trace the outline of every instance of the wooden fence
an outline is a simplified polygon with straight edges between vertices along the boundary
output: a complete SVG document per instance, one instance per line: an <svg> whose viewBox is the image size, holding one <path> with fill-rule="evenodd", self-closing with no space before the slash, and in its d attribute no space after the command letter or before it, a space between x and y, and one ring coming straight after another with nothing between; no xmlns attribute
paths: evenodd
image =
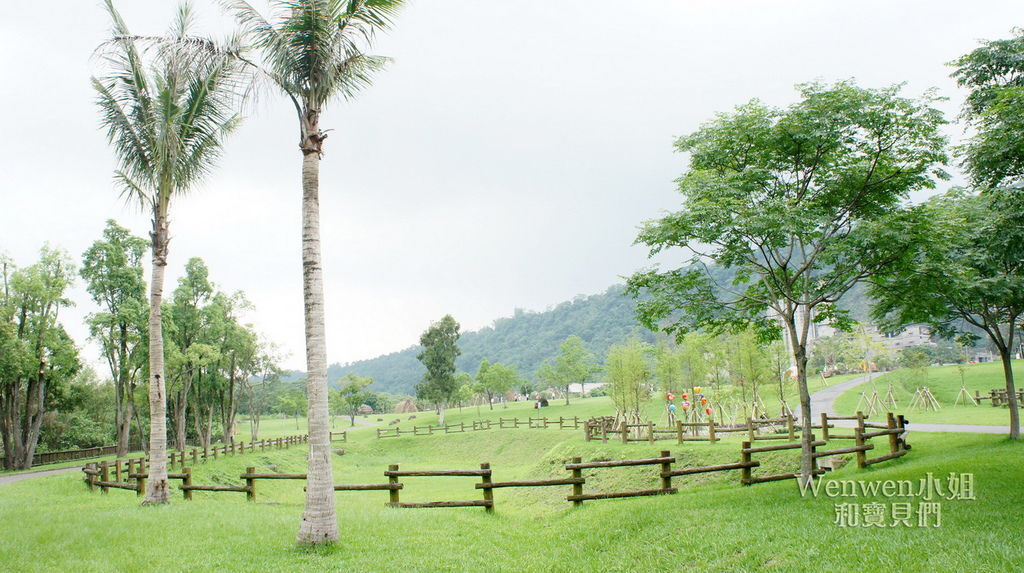
<svg viewBox="0 0 1024 573"><path fill-rule="evenodd" d="M801 449L800 441L752 447L752 441L743 441L738 462L705 466L672 468L679 460L666 450L660 451L660 456L652 458L594 461L584 462L578 456L563 465L569 477L542 480L494 481L490 463L481 463L479 469L449 469L445 470L401 469L399 465L390 465L384 473L389 482L374 484L342 484L334 486L335 491L388 491L388 507L406 508L483 507L489 512L493 512L495 505L493 490L502 488L572 486L566 500L577 506L585 501L678 493L678 489L672 485L672 478L703 473L740 470L740 484L746 485L790 479L799 476L797 472L754 476L751 471L762 464L752 456L759 453ZM906 431L904 417L888 414L885 424L867 422L862 413L851 417L823 417L821 428L826 439L811 441L815 476L826 471L817 467L817 460L826 456L856 453L859 468L897 458L906 454L909 448L900 436ZM453 477L479 477L481 481L473 486L482 492L482 499L411 502L401 502L400 493L405 487L399 478L420 477ZM658 487L620 492L583 492L587 480L582 471L637 466L660 466ZM192 483L192 468L183 468L181 473L169 474L169 478L183 480L180 488L185 499L192 499L192 491L231 492L244 492L250 501L256 500L257 480L305 480L307 474L257 473L251 465L240 477L245 485L204 485ZM111 481L108 463L83 468L90 489L100 488L105 492L110 488L132 489L143 494L147 475L142 464L134 467L129 463L125 475L137 481L133 484L121 482L119 472ZM848 419L857 421L850 436L829 432L829 419ZM874 458L867 458L866 453L876 447L867 440L886 436L890 453ZM817 449L832 440L854 439L854 446L822 450Z"/></svg>
<svg viewBox="0 0 1024 573"><path fill-rule="evenodd" d="M974 399L976 404L980 404L981 400L991 400L990 404L994 407L999 406L1009 406L1008 391L1004 388L1000 389L991 389L988 396L981 396L979 391L975 391L975 395ZM1018 407L1024 408L1024 389L1017 389L1017 399Z"/></svg>
<svg viewBox="0 0 1024 573"><path fill-rule="evenodd" d="M191 486L191 467L184 467L186 459L196 465L209 459L217 459L219 454L226 455L242 455L255 452L258 447L261 452L268 448L275 449L282 449L309 441L307 435L284 437L247 444L243 442L204 449L193 448L190 452L178 451L168 452L168 468L173 469L175 463L179 464L182 471L178 473L168 472L168 479L182 479L186 499L191 499L191 490L224 491L244 491L236 489L208 489L216 486ZM105 494L110 488L132 490L140 496L145 494L145 483L148 478L147 466L150 460L147 456L120 460L93 462L82 468L86 482L91 491L99 487Z"/></svg>
<svg viewBox="0 0 1024 573"><path fill-rule="evenodd" d="M618 421L611 416L588 419L583 425L585 441L599 440L606 442L610 438L619 440L623 443L634 442L644 442L653 443L659 440L674 440L680 444L689 441L703 441L713 443L720 440L723 433L746 432L750 441L786 439L791 441L796 439L796 429L795 419L791 416L772 419L747 419L744 425L723 425L716 423L713 419L703 422L688 422L678 421L671 427L658 427L654 422L636 423L631 424L624 421Z"/></svg>
<svg viewBox="0 0 1024 573"><path fill-rule="evenodd" d="M410 429L394 428L376 428L377 439L399 437L404 435L421 436L479 431L484 431L494 429L514 429L522 427L530 429L545 429L549 427L557 427L557 429L578 429L582 423L580 419L575 417L559 417L558 419L542 417L524 419L514 418L500 418L497 422L490 420L476 420L469 424L460 422L451 424L414 426Z"/></svg>
<svg viewBox="0 0 1024 573"><path fill-rule="evenodd" d="M90 448L37 453L33 455L32 467L47 465L56 463L108 456L117 452L117 445L110 445ZM133 444L129 446L129 451L138 451L142 449L139 444ZM2 467L5 460L5 456L0 456L0 467Z"/></svg>

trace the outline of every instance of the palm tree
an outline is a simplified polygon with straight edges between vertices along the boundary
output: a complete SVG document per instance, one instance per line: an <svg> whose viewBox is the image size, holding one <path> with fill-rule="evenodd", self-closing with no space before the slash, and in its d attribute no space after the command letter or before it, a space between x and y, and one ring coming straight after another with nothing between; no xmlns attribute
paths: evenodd
<svg viewBox="0 0 1024 573"><path fill-rule="evenodd" d="M114 149L119 165L115 178L124 195L152 214L151 248L152 260L149 325L150 469L145 504L165 503L168 499L166 443L166 404L161 307L169 238L169 206L172 200L190 190L209 171L219 154L224 138L239 122L233 110L239 84L239 61L210 51L186 50L188 41L207 42L187 35L192 19L190 7L182 3L167 39L158 49L144 50L138 46L147 39L132 35L110 0L105 3L113 23L113 39L102 45L99 51L108 69L103 77L92 79L102 116L101 122Z"/></svg>
<svg viewBox="0 0 1024 573"><path fill-rule="evenodd" d="M302 251L308 398L309 440L306 505L297 539L300 544L330 543L339 539L335 510L330 453L323 287L319 222L319 165L326 136L319 123L325 105L337 97L351 98L362 88L369 85L372 73L382 68L387 59L363 53L362 46L371 43L375 31L388 27L403 0L274 0L275 17L272 24L246 1L223 0L224 6L233 12L250 44L262 53L262 75L288 96L295 108L300 129L299 147L302 153Z"/></svg>

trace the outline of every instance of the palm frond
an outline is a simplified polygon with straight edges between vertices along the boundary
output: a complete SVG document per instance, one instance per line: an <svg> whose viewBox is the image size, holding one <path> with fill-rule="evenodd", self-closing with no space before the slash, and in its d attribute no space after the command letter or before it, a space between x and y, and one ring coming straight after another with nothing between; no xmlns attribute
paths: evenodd
<svg viewBox="0 0 1024 573"><path fill-rule="evenodd" d="M133 36L109 0L105 0L113 22L113 38L100 47L109 73L93 81L103 125L118 157L119 166L115 178L126 199L151 206L155 212L165 214L172 196L187 192L211 167L217 158L225 136L238 125L237 104L248 85L241 71L245 66L235 52L240 52L237 43L226 45L188 35L193 15L187 3L181 6L167 37Z"/></svg>
<svg viewBox="0 0 1024 573"><path fill-rule="evenodd" d="M222 0L220 4L233 13L242 28L243 34L263 55L262 67L267 71L265 76L291 97L301 118L305 110L320 110L325 103L337 95L350 98L370 84L372 73L385 65L386 59L365 54L365 48L372 45L374 31L389 28L404 0L278 0L272 3L273 24L244 0Z"/></svg>

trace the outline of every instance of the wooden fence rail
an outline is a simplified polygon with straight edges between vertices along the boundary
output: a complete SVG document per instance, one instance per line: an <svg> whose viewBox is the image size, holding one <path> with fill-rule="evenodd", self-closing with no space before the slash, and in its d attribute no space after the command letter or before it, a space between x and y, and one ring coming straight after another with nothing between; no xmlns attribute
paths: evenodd
<svg viewBox="0 0 1024 573"><path fill-rule="evenodd" d="M107 493L110 488L132 490L141 496L145 493L145 482L148 477L145 467L151 461L148 457L88 463L83 469L84 479L92 491L99 487L103 493ZM226 455L236 455L255 452L258 446L262 452L268 447L282 449L308 441L307 435L285 437L248 444L241 442L237 444L220 445L204 449L194 448L189 452L178 452L172 451L168 453L168 468L172 470L176 462L183 471L179 473L168 473L168 479L191 480L185 476L192 470L184 466L186 459L191 460L194 465L211 459L217 459L219 453ZM190 490L221 491L206 488L206 486L183 488L187 499L191 499ZM185 485L192 486L191 481L185 481Z"/></svg>
<svg viewBox="0 0 1024 573"><path fill-rule="evenodd" d="M520 427L525 427L529 429L545 429L549 427L556 427L560 429L578 429L583 422L576 416L553 418L541 417L522 420L518 418L500 418L497 422L490 420L476 420L469 424L462 422L443 425L415 425L411 428L376 428L376 435L378 439L400 437L404 435L421 436L428 436L437 433L461 433L471 431L484 431L494 429L516 429Z"/></svg>
<svg viewBox="0 0 1024 573"><path fill-rule="evenodd" d="M583 462L579 456L564 464L564 470L570 472L569 477L553 479L494 481L490 463L481 463L479 469L402 469L396 464L390 465L384 473L389 483L369 484L339 484L334 486L334 491L388 491L390 507L409 508L482 507L493 513L495 505L493 490L501 488L571 486L571 493L565 498L577 507L585 501L678 493L678 488L672 486L672 478L703 473L740 470L740 483L746 485L790 479L800 476L798 472L792 472L758 476L752 475L752 469L761 466L760 461L752 459L753 454L802 449L800 441L754 447L752 441L742 441L739 462L673 469L678 460L664 449L658 457ZM859 468L904 456L910 448L902 439L907 426L903 416L887 414L886 424L866 423L862 413L849 418L858 422L853 429L855 445L824 450L816 449L829 443L813 436L810 444L815 476L826 471L817 467L817 460L827 456L856 454ZM482 491L483 499L401 502L400 493L406 486L398 479L411 477L479 477L481 482L474 484L474 489ZM632 491L584 493L586 478L582 471L637 466L660 466L660 487ZM83 470L86 483L92 491L99 487L105 493L109 488L134 490L141 496L145 490L145 460L118 461L88 464ZM240 477L245 485L205 485L192 483L192 467L184 467L181 473L169 474L169 478L182 480L181 489L185 499L192 499L192 491L227 492L244 492L250 501L256 500L257 480L306 479L306 474L292 473L257 473L251 465ZM868 439L886 437L890 453L869 460L865 453L876 448ZM830 416L823 416L821 425L816 427L828 433ZM586 424L593 429L608 426L588 420ZM651 429L649 424L624 424L628 430L629 426ZM122 468L127 479L134 479L135 483L120 480ZM112 469L116 472L112 481L110 473Z"/></svg>

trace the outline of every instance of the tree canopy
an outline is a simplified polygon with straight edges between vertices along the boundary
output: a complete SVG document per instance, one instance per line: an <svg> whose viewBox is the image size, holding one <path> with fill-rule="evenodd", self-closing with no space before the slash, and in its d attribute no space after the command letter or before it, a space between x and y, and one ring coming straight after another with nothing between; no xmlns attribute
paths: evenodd
<svg viewBox="0 0 1024 573"><path fill-rule="evenodd" d="M934 187L936 178L947 177L939 166L945 161L942 113L930 105L935 97L929 94L917 100L900 96L900 86L878 89L861 88L848 81L830 85L814 83L799 86L801 100L785 109L771 107L755 100L722 114L675 142L677 151L690 153L690 168L678 181L684 208L643 225L636 241L649 247L651 256L669 249L684 249L688 266L666 271L655 268L636 273L627 281L628 291L638 298L638 317L644 325L679 337L695 327L714 331L738 331L752 326L763 341L785 333L797 371L804 428L803 477L810 480L810 397L806 387L807 344L811 323L825 321L849 327L849 318L835 303L857 283L904 255L894 247L897 238L914 231L913 221L906 221L901 206L911 191ZM711 267L712 263L726 270L731 278Z"/></svg>

